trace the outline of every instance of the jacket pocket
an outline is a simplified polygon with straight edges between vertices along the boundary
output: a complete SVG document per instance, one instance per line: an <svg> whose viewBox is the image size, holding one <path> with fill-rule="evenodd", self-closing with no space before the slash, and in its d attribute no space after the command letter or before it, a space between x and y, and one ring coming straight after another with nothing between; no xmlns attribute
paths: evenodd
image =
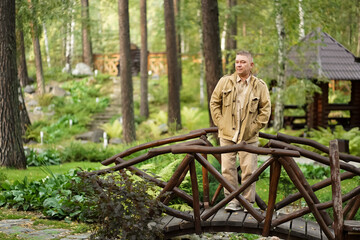
<svg viewBox="0 0 360 240"><path fill-rule="evenodd" d="M250 104L250 110L248 111L252 112L252 113L257 111L259 102L259 97L253 97Z"/></svg>
<svg viewBox="0 0 360 240"><path fill-rule="evenodd" d="M223 97L222 95L223 99L223 105L226 107L230 105L232 100L231 97L232 96L231 92L232 90L230 89L228 90L223 90L222 93Z"/></svg>

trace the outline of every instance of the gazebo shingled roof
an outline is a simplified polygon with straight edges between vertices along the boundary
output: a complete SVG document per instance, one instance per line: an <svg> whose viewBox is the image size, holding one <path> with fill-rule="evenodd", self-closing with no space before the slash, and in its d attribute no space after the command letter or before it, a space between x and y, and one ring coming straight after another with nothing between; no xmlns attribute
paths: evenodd
<svg viewBox="0 0 360 240"><path fill-rule="evenodd" d="M292 47L288 53L289 63L286 72L286 76L293 76L299 78L316 79L325 78L333 80L360 80L360 62L356 62L357 58L347 49L328 34L317 29L307 35L297 44Z"/></svg>

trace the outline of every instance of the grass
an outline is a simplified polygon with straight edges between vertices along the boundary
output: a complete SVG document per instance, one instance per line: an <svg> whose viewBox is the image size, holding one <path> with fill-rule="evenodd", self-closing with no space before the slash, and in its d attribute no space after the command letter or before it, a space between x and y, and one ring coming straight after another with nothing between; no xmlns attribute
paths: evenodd
<svg viewBox="0 0 360 240"><path fill-rule="evenodd" d="M27 169L23 170L14 169L2 167L0 169L0 175L5 175L7 180L11 182L18 180L20 181L24 179L24 177L27 177L29 181L39 180L44 178L48 176L49 174L48 172L44 171L44 167L28 167ZM75 162L65 163L60 165L56 165L48 166L47 167L52 173L56 174L60 174L67 173L69 170L79 168L84 169L84 170L89 168L94 169L98 169L102 167L101 163L83 161L85 162Z"/></svg>

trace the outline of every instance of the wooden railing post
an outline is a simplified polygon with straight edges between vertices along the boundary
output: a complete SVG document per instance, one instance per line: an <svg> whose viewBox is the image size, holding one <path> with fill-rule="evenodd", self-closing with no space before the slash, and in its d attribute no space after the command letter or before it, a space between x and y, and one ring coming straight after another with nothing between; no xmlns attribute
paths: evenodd
<svg viewBox="0 0 360 240"><path fill-rule="evenodd" d="M200 210L199 199L199 191L196 173L195 162L193 157L190 163L190 172L192 189L194 202L193 203L194 218L195 222L194 221L196 235L197 234L200 235L202 231L201 228Z"/></svg>
<svg viewBox="0 0 360 240"><path fill-rule="evenodd" d="M264 236L268 236L270 232L271 223L274 210L275 203L277 194L278 183L279 181L281 170L281 165L278 161L277 159L273 161L270 167L270 179L269 198L268 205L266 213L265 221L262 234Z"/></svg>
<svg viewBox="0 0 360 240"><path fill-rule="evenodd" d="M343 230L344 224L342 208L341 185L340 172L339 153L338 144L338 140L334 140L330 141L330 155L329 153L330 161L331 174L332 188L333 212L334 214L334 227L333 225L334 230L335 238L339 240L343 240L344 238Z"/></svg>
<svg viewBox="0 0 360 240"><path fill-rule="evenodd" d="M203 201L205 209L209 208L209 184L208 173L207 169L203 166L202 167L203 185ZM203 159L207 159L207 155L206 154L202 154L202 156L205 158Z"/></svg>

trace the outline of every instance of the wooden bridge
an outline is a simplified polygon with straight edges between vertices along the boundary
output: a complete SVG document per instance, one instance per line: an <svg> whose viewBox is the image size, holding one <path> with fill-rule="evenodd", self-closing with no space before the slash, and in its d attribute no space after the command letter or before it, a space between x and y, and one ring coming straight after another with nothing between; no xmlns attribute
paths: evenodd
<svg viewBox="0 0 360 240"><path fill-rule="evenodd" d="M358 184L350 191L345 194L341 195L341 181L360 175L360 169L348 162L355 162L360 163L360 158L351 155L338 152L337 140L330 141L330 148L320 144L312 140L280 134L274 135L260 133L260 137L269 140L264 147L253 147L243 143L232 146L220 147L214 147L208 139L208 135L217 132L217 128L207 128L194 131L187 134L146 143L126 150L102 162L103 165L116 164L105 169L92 172L92 174L102 174L127 168L135 174L155 183L163 189L158 198L162 203L167 215L161 219L162 226L166 238L192 233L200 234L204 232L234 232L253 233L265 236L277 236L286 239L360 239L360 221L353 220L360 206L360 188ZM242 183L235 189L206 158L210 153L221 163L221 153L232 152L234 151L246 151L268 156L267 160L254 172L250 179ZM186 154L168 182L164 182L138 169L134 165L162 154ZM313 185L310 185L294 159L301 156L305 157L317 162L330 166L332 176ZM256 201L258 208L255 208L244 199L241 194L248 186L259 179L259 175L270 167L270 174L269 195L267 203L256 193ZM285 197L282 201L276 202L278 184L282 166L299 192ZM168 204L174 197L178 197L194 209L190 212L182 212L169 207ZM332 200L321 203L315 193L315 192L330 185L332 189ZM226 212L223 207L234 198L238 199L246 211ZM300 199L304 199L307 205L288 214L280 213L280 209L290 205ZM200 196L195 165L195 160L202 165L203 187L202 196ZM190 172L192 195L178 188L188 172ZM211 199L209 192L209 173L220 183ZM126 161L122 159L141 150L148 150L145 154L138 156ZM217 198L224 187L231 192L229 196L221 200ZM300 147L304 145L310 146L320 152L327 154L327 157ZM307 220L301 217L309 213L313 214L316 222ZM326 209L332 209L333 217L330 216Z"/></svg>

